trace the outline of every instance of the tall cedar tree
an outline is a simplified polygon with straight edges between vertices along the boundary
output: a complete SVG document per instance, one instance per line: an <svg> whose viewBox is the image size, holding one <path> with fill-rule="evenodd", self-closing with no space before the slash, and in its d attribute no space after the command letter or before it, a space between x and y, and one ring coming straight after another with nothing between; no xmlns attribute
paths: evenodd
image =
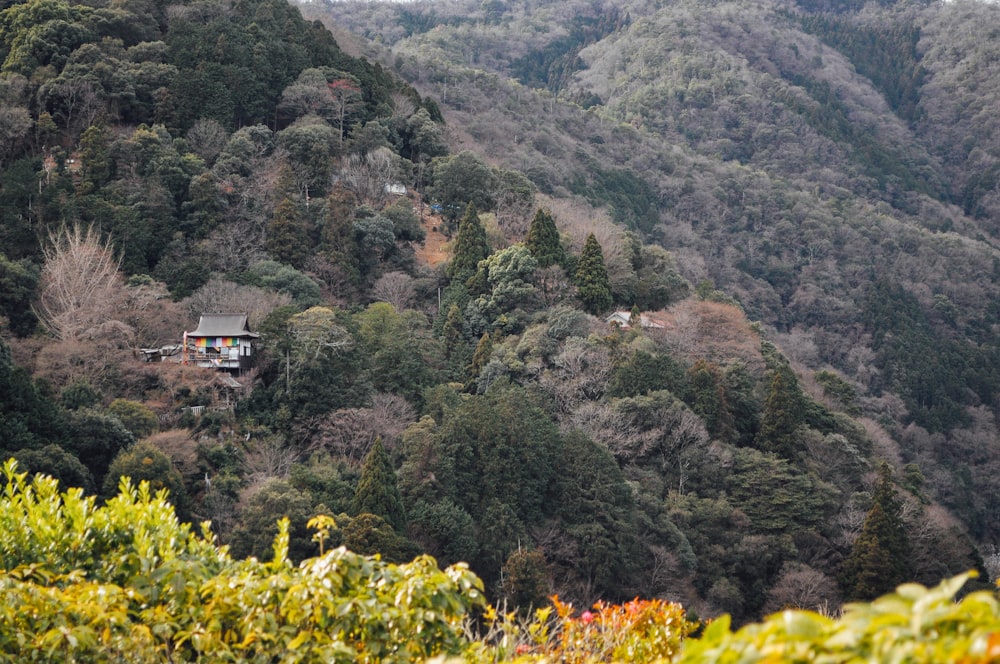
<svg viewBox="0 0 1000 664"><path fill-rule="evenodd" d="M610 282L601 247L593 233L587 236L575 273L575 283L578 289L578 296L587 312L596 315L608 310L612 304L612 298Z"/></svg>
<svg viewBox="0 0 1000 664"><path fill-rule="evenodd" d="M448 308L447 316L442 327L442 334L448 366L449 374L452 378L460 380L465 377L471 356L471 349L463 334L463 322L464 318L458 304L452 303Z"/></svg>
<svg viewBox="0 0 1000 664"><path fill-rule="evenodd" d="M480 222L477 210L474 204L469 203L460 224L455 244L454 254L447 268L447 276L454 282L463 283L476 273L479 261L486 259L491 254L485 230Z"/></svg>
<svg viewBox="0 0 1000 664"><path fill-rule="evenodd" d="M841 579L847 599L868 601L893 590L897 586L908 581L912 573L909 555L909 543L901 513L902 507L892 482L891 469L884 461L879 468L879 480L874 493L872 506L867 514L861 531L843 565Z"/></svg>
<svg viewBox="0 0 1000 664"><path fill-rule="evenodd" d="M405 513L402 498L397 486L395 471L379 436L376 440L364 461L355 495L355 508L358 514L369 513L383 518L398 532L402 532L405 527Z"/></svg>
<svg viewBox="0 0 1000 664"><path fill-rule="evenodd" d="M762 451L771 452L786 458L793 458L796 450L796 431L803 422L803 403L794 375L787 369L781 368L775 371L771 381L770 388L762 416L760 428L755 439L755 446Z"/></svg>
<svg viewBox="0 0 1000 664"><path fill-rule="evenodd" d="M299 268L303 267L310 254L313 244L310 238L304 211L299 203L290 197L286 196L280 199L267 226L266 248L273 260Z"/></svg>
<svg viewBox="0 0 1000 664"><path fill-rule="evenodd" d="M525 240L525 245L538 263L538 267L543 269L555 265L562 265L565 261L565 252L560 242L560 237L553 218L549 211L541 208L536 212Z"/></svg>
<svg viewBox="0 0 1000 664"><path fill-rule="evenodd" d="M493 343L488 331L481 336L476 348L470 365L467 371L470 382L474 383L479 376L483 369L489 361L493 348Z"/></svg>

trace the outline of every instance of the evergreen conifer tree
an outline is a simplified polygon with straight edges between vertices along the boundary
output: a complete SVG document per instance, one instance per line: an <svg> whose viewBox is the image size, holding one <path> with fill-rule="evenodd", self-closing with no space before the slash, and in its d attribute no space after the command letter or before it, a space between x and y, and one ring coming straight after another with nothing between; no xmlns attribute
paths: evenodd
<svg viewBox="0 0 1000 664"><path fill-rule="evenodd" d="M486 233L479 219L478 213L474 204L470 203L460 223L452 259L447 268L446 274L454 282L463 283L476 273L479 261L483 260L489 256L490 250Z"/></svg>
<svg viewBox="0 0 1000 664"><path fill-rule="evenodd" d="M879 468L879 480L874 493L872 505L867 514L861 531L843 565L841 579L847 600L869 600L891 591L897 586L910 580L911 568L909 556L909 543L901 513L902 507L892 482L890 468L884 461Z"/></svg>
<svg viewBox="0 0 1000 664"><path fill-rule="evenodd" d="M449 306L445 320L442 326L441 335L444 342L444 347L449 366L454 377L460 376L464 371L470 360L469 346L466 341L463 334L463 315L458 305L453 303Z"/></svg>
<svg viewBox="0 0 1000 664"><path fill-rule="evenodd" d="M402 498L397 485L395 471L379 436L364 460L358 485L354 496L355 508L358 514L369 513L381 517L399 533L405 528L405 512Z"/></svg>
<svg viewBox="0 0 1000 664"><path fill-rule="evenodd" d="M549 211L540 208L536 212L525 240L525 245L538 263L538 267L543 269L555 265L562 265L565 261L565 252L560 242L560 237L553 218Z"/></svg>
<svg viewBox="0 0 1000 664"><path fill-rule="evenodd" d="M578 296L587 312L596 315L608 310L612 304L612 298L610 282L601 247L593 233L587 236L575 273L575 283L578 289Z"/></svg>
<svg viewBox="0 0 1000 664"><path fill-rule="evenodd" d="M493 343L488 331L481 336L474 353L471 364L468 371L470 381L474 381L479 375L488 362L492 353L493 347Z"/></svg>
<svg viewBox="0 0 1000 664"><path fill-rule="evenodd" d="M280 170L276 194L277 203L272 216L267 225L266 249L274 260L299 268L303 266L314 244L314 239L311 235L306 211L298 199L294 175L290 167L286 166Z"/></svg>
<svg viewBox="0 0 1000 664"><path fill-rule="evenodd" d="M769 393L763 410L760 427L755 439L755 446L762 451L772 452L786 458L793 458L796 448L796 431L803 422L803 404L794 375L786 367L775 370L771 381Z"/></svg>

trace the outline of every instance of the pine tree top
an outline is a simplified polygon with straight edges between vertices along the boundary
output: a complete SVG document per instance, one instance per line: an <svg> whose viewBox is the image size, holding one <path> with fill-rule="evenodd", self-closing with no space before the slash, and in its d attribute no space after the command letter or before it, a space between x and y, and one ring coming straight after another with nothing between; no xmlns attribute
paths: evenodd
<svg viewBox="0 0 1000 664"><path fill-rule="evenodd" d="M565 252L561 244L558 230L551 214L548 210L539 208L534 217L525 240L525 245L538 263L539 268L545 268L565 262Z"/></svg>
<svg viewBox="0 0 1000 664"><path fill-rule="evenodd" d="M401 496L396 481L396 475L390 459L382 443L381 437L377 437L365 458L355 494L355 507L358 513L367 513L374 514L386 520L395 530L400 531L405 527L405 512Z"/></svg>
<svg viewBox="0 0 1000 664"><path fill-rule="evenodd" d="M476 207L470 202L460 222L452 259L447 268L447 276L454 281L462 283L476 272L479 261L483 260L489 256L490 250L487 235L480 221Z"/></svg>
<svg viewBox="0 0 1000 664"><path fill-rule="evenodd" d="M587 312L597 315L609 309L613 302L609 277L604 260L602 249L594 234L590 233L586 239L575 273L575 280L578 290L578 296Z"/></svg>

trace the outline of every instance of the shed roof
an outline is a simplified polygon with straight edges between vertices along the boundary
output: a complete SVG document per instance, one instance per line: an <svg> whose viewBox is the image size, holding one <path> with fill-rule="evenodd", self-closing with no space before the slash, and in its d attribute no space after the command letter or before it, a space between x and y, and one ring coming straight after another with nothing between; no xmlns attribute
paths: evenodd
<svg viewBox="0 0 1000 664"><path fill-rule="evenodd" d="M243 385L229 374L227 373L219 373L217 376L216 381L225 387L233 389L242 389Z"/></svg>
<svg viewBox="0 0 1000 664"><path fill-rule="evenodd" d="M259 338L258 334L250 332L246 313L213 313L211 314L201 314L198 327L195 331L186 333L188 337L236 337Z"/></svg>

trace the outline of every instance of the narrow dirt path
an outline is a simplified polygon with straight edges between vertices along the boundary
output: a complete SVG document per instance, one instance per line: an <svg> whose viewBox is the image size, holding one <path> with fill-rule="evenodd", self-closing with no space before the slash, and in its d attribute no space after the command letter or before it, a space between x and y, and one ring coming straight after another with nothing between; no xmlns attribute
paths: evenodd
<svg viewBox="0 0 1000 664"><path fill-rule="evenodd" d="M451 240L438 230L443 227L444 222L441 216L430 214L429 206L424 205L423 226L426 233L426 239L422 245L415 245L415 253L417 260L430 266L435 267L449 259L451 253L446 246ZM419 215L419 207L416 210Z"/></svg>

